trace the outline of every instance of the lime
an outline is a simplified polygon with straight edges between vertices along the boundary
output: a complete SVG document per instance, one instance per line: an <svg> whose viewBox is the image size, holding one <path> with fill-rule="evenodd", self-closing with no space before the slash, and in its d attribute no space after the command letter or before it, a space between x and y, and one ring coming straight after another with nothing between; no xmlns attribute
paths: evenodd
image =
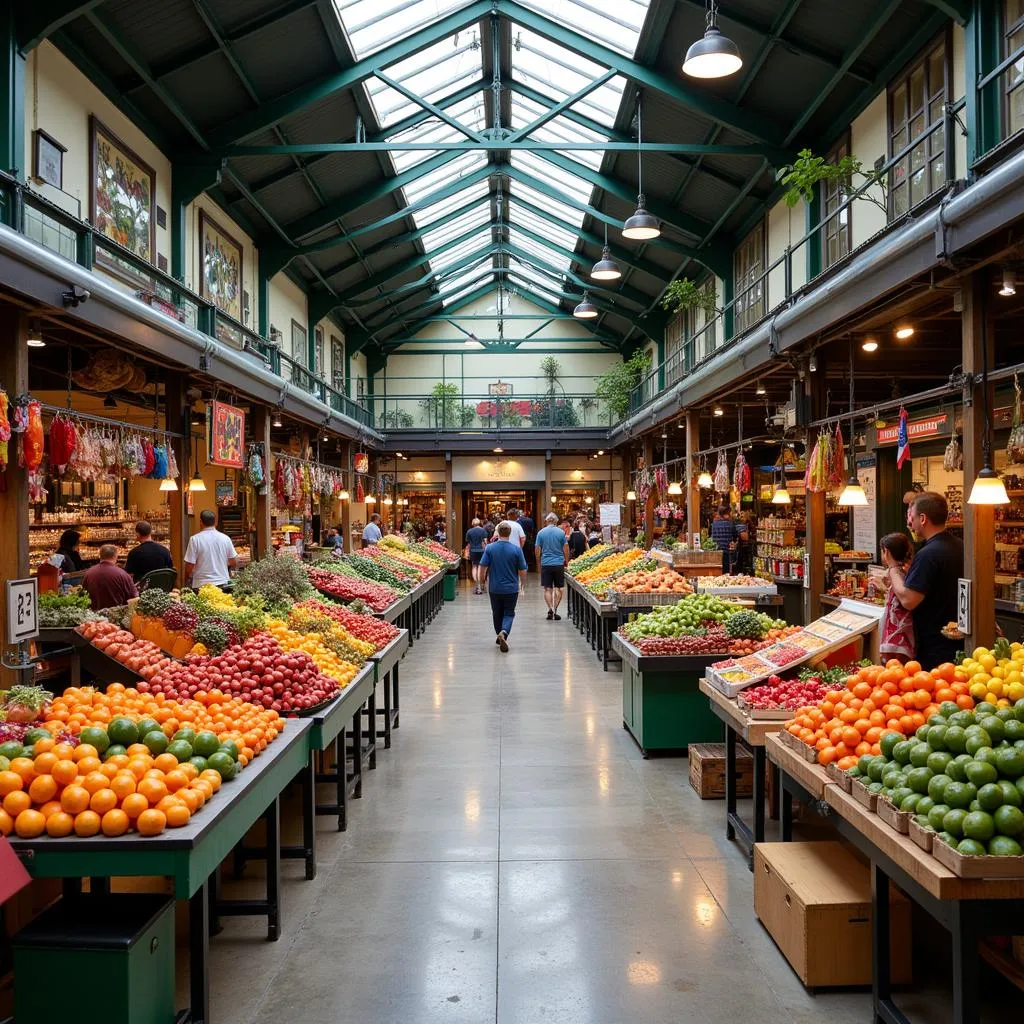
<svg viewBox="0 0 1024 1024"><path fill-rule="evenodd" d="M988 854L994 856L1009 856L1018 857L1024 854L1024 850L1016 839L1001 835L996 835L988 842Z"/></svg>
<svg viewBox="0 0 1024 1024"><path fill-rule="evenodd" d="M911 750L910 757L910 762L911 766L917 768L924 767L928 762L929 757L934 754L925 742L915 742ZM937 757L939 752L934 752Z"/></svg>
<svg viewBox="0 0 1024 1024"><path fill-rule="evenodd" d="M929 729L929 725L927 723L917 729L914 735L914 739L922 742L926 742Z"/></svg>
<svg viewBox="0 0 1024 1024"><path fill-rule="evenodd" d="M52 739L52 734L47 730L39 727L35 727L27 730L23 738L23 744L26 746L33 746L41 739Z"/></svg>
<svg viewBox="0 0 1024 1024"><path fill-rule="evenodd" d="M863 775L858 765L855 765L846 770L847 775L852 778L859 778Z"/></svg>
<svg viewBox="0 0 1024 1024"><path fill-rule="evenodd" d="M959 839L963 834L963 828L964 822L968 815L967 810L960 808L953 808L944 815L942 822L942 828Z"/></svg>
<svg viewBox="0 0 1024 1024"><path fill-rule="evenodd" d="M190 743L183 739L174 739L167 747L167 753L172 755L181 763L189 761L194 754L193 748Z"/></svg>
<svg viewBox="0 0 1024 1024"><path fill-rule="evenodd" d="M969 812L963 822L963 833L967 838L986 843L995 833L996 829L993 816L985 811Z"/></svg>
<svg viewBox="0 0 1024 1024"><path fill-rule="evenodd" d="M938 712L942 717L948 720L949 719L960 710L958 705L952 701L945 701L940 704Z"/></svg>
<svg viewBox="0 0 1024 1024"><path fill-rule="evenodd" d="M996 810L1004 804L1002 789L997 783L988 783L980 787L978 792L977 801L980 806L983 810L991 812Z"/></svg>
<svg viewBox="0 0 1024 1024"><path fill-rule="evenodd" d="M1012 708L1006 707L1000 707L993 713L995 717L1001 720L1004 724L1011 720L1015 720L1015 714Z"/></svg>
<svg viewBox="0 0 1024 1024"><path fill-rule="evenodd" d="M972 727L964 731L967 733L967 739L965 745L965 752L975 757L979 749L991 747L991 738L987 732L979 727ZM970 732L973 728L977 728L976 732Z"/></svg>
<svg viewBox="0 0 1024 1024"><path fill-rule="evenodd" d="M903 734L896 732L886 732L881 737L879 741L879 745L881 753L887 760L891 760L893 748L904 739Z"/></svg>
<svg viewBox="0 0 1024 1024"><path fill-rule="evenodd" d="M933 828L937 830L941 830L943 826L943 822L945 815L950 809L948 805L939 803L934 805L928 813L928 819Z"/></svg>
<svg viewBox="0 0 1024 1024"><path fill-rule="evenodd" d="M1017 779L1014 784L1022 798L1024 798L1024 776Z"/></svg>
<svg viewBox="0 0 1024 1024"><path fill-rule="evenodd" d="M931 751L931 748L925 745L925 750L927 754L925 765L931 770L933 774L948 774L947 767L953 760L952 755L945 751Z"/></svg>
<svg viewBox="0 0 1024 1024"><path fill-rule="evenodd" d="M917 814L914 819L919 826L930 831L934 831L926 814Z"/></svg>
<svg viewBox="0 0 1024 1024"><path fill-rule="evenodd" d="M937 838L948 845L955 850L958 844L956 837L947 831L944 830L937 833Z"/></svg>
<svg viewBox="0 0 1024 1024"><path fill-rule="evenodd" d="M874 793L880 793L883 787L882 782L878 781L876 782L871 782L867 787L869 792Z"/></svg>
<svg viewBox="0 0 1024 1024"><path fill-rule="evenodd" d="M873 760L872 754L865 754L860 757L858 761L857 766L862 775L867 775L869 767Z"/></svg>
<svg viewBox="0 0 1024 1024"><path fill-rule="evenodd" d="M958 758L951 761L946 765L945 772L949 777L955 781L963 782L967 780L965 769L967 760L970 760L969 755L959 755L966 759L962 761Z"/></svg>
<svg viewBox="0 0 1024 1024"><path fill-rule="evenodd" d="M930 767L913 768L907 775L907 786L915 793L923 795L927 793L930 780L935 774Z"/></svg>
<svg viewBox="0 0 1024 1024"><path fill-rule="evenodd" d="M973 799L968 806L967 811L972 812L983 811L984 809L981 805L977 799Z"/></svg>
<svg viewBox="0 0 1024 1024"><path fill-rule="evenodd" d="M107 725L107 733L112 743L126 747L137 742L140 734L137 725L133 720L126 717L116 717Z"/></svg>
<svg viewBox="0 0 1024 1024"><path fill-rule="evenodd" d="M149 750L152 755L156 756L166 751L169 743L167 736L158 728L146 733L142 738L142 742Z"/></svg>
<svg viewBox="0 0 1024 1024"><path fill-rule="evenodd" d="M952 809L962 808L966 808L974 797L975 793L971 791L968 783L962 783L951 781L945 787L943 791L943 799Z"/></svg>
<svg viewBox="0 0 1024 1024"><path fill-rule="evenodd" d="M200 773L204 771L208 768L208 763L206 758L202 756L194 756L188 760Z"/></svg>
<svg viewBox="0 0 1024 1024"><path fill-rule="evenodd" d="M905 765L909 764L912 744L909 740L904 740L894 745L892 756L894 761L901 765Z"/></svg>
<svg viewBox="0 0 1024 1024"><path fill-rule="evenodd" d="M945 750L945 734L947 730L947 726L942 723L937 723L929 727L927 735L927 744L934 750Z"/></svg>
<svg viewBox="0 0 1024 1024"><path fill-rule="evenodd" d="M995 761L999 774L1009 779L1014 780L1024 775L1024 751L1013 747L996 750Z"/></svg>
<svg viewBox="0 0 1024 1024"><path fill-rule="evenodd" d="M205 758L216 752L220 747L220 741L216 734L210 731L201 731L195 735L192 745L195 754Z"/></svg>
<svg viewBox="0 0 1024 1024"><path fill-rule="evenodd" d="M82 729L79 735L79 743L88 744L94 747L101 755L111 743L107 733L104 729L90 726Z"/></svg>
<svg viewBox="0 0 1024 1024"><path fill-rule="evenodd" d="M1024 801L1024 798L1014 783L1007 780L1001 780L996 784L999 786L1002 796L1002 802L1016 807L1020 807Z"/></svg>
<svg viewBox="0 0 1024 1024"><path fill-rule="evenodd" d="M980 720L979 725L990 737L993 745L997 744L1005 738L1005 730L1003 721L994 715L990 715Z"/></svg>
<svg viewBox="0 0 1024 1024"><path fill-rule="evenodd" d="M916 810L919 815L927 815L935 805L935 801L930 797L925 794L916 806Z"/></svg>
<svg viewBox="0 0 1024 1024"><path fill-rule="evenodd" d="M136 722L136 726L139 739L138 742L142 742L144 737L149 733L153 731L161 731L161 726L153 718L145 717Z"/></svg>
<svg viewBox="0 0 1024 1024"><path fill-rule="evenodd" d="M102 759L106 761L115 756L126 755L127 751L125 746L121 744L111 744L103 754Z"/></svg>
<svg viewBox="0 0 1024 1024"><path fill-rule="evenodd" d="M922 799L928 799L918 792L912 792L905 797L898 805L900 811L916 811Z"/></svg>
<svg viewBox="0 0 1024 1024"><path fill-rule="evenodd" d="M946 749L955 755L965 752L966 748L967 737L965 731L962 727L955 725L949 725L946 730L944 738Z"/></svg>
<svg viewBox="0 0 1024 1024"><path fill-rule="evenodd" d="M972 760L966 764L965 769L966 779L979 787L987 784L996 782L998 775L996 767L988 762L977 760Z"/></svg>
<svg viewBox="0 0 1024 1024"><path fill-rule="evenodd" d="M975 719L973 712L961 710L949 717L948 722L950 726L954 725L966 729L975 723Z"/></svg>
<svg viewBox="0 0 1024 1024"><path fill-rule="evenodd" d="M1006 804L1000 807L994 813L994 827L996 831L1003 835L1014 837L1024 832L1024 812L1018 807Z"/></svg>
<svg viewBox="0 0 1024 1024"><path fill-rule="evenodd" d="M10 760L7 756L0 755L0 772L9 770L10 764Z"/></svg>
<svg viewBox="0 0 1024 1024"><path fill-rule="evenodd" d="M229 740L220 745L219 750L229 755L233 761L237 761L239 754L239 749L237 745L234 741Z"/></svg>
<svg viewBox="0 0 1024 1024"><path fill-rule="evenodd" d="M1024 697L1015 702L1014 707L1015 717L1020 721L1024 721Z"/></svg>
<svg viewBox="0 0 1024 1024"><path fill-rule="evenodd" d="M874 782L880 782L885 768L888 763L883 755L876 755L872 760L868 769L868 777Z"/></svg>
<svg viewBox="0 0 1024 1024"><path fill-rule="evenodd" d="M953 782L946 774L941 774L932 777L929 781L927 789L927 794L935 801L940 804L945 803L944 796L946 787Z"/></svg>
<svg viewBox="0 0 1024 1024"><path fill-rule="evenodd" d="M996 764L995 755L995 751L992 747L986 746L978 749L974 755L974 760L986 762L995 766Z"/></svg>
<svg viewBox="0 0 1024 1024"><path fill-rule="evenodd" d="M171 736L172 741L183 741L193 746L196 734L194 729L186 727L180 729Z"/></svg>
<svg viewBox="0 0 1024 1024"><path fill-rule="evenodd" d="M983 843L972 838L968 837L960 841L957 846L957 851L961 854L967 856L982 856L987 854L987 850Z"/></svg>
<svg viewBox="0 0 1024 1024"><path fill-rule="evenodd" d="M905 798L912 795L916 795L913 790L906 786L901 786L893 789L891 797L892 802L898 807L900 806Z"/></svg>
<svg viewBox="0 0 1024 1024"><path fill-rule="evenodd" d="M0 744L0 755L9 760L22 756L23 744L18 741L10 740Z"/></svg>
<svg viewBox="0 0 1024 1024"><path fill-rule="evenodd" d="M221 751L217 751L207 759L207 767L218 772L225 781L233 777L235 763L228 753Z"/></svg>

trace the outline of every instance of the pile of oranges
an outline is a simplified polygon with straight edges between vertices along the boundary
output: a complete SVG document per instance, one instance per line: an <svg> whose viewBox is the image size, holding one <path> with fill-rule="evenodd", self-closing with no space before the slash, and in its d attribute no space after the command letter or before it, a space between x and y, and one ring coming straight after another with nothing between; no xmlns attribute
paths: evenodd
<svg viewBox="0 0 1024 1024"><path fill-rule="evenodd" d="M842 771L852 767L863 754L880 754L879 741L884 732L897 732L909 738L933 715L944 702L954 702L960 709L971 710L975 702L968 692L967 674L951 663L941 665L929 672L923 671L919 662L910 661L903 665L894 659L885 664L863 667L847 679L845 689L830 691L817 705L799 709L786 727L787 731L816 750L818 764L825 765L835 763Z"/></svg>
<svg viewBox="0 0 1024 1024"><path fill-rule="evenodd" d="M284 719L276 712L224 694L218 690L197 693L195 699L176 700L159 693L144 694L133 688L114 682L104 693L90 687L68 688L47 707L43 724L53 732L63 728L76 736L89 725L104 727L114 718L124 716L137 721L145 717L154 719L169 738L185 726L216 733L221 742L234 741L239 751L238 764L243 767L265 748L284 729Z"/></svg>
<svg viewBox="0 0 1024 1024"><path fill-rule="evenodd" d="M222 783L218 772L211 770L201 772L189 762L179 764L174 756L166 753L153 757L145 744L133 744L125 754L114 755L102 762L96 748L88 744L71 745L43 737L33 747L34 758L22 757L11 760L9 769L0 773L0 834L32 839L45 834L57 838L74 834L82 838L102 834L113 838L133 830L144 836L157 836L168 827L181 827L210 800Z"/></svg>

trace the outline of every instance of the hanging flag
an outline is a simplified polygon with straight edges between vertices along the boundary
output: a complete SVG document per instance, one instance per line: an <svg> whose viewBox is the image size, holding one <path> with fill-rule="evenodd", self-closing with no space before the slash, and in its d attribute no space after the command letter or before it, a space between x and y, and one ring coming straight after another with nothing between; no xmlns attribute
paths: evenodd
<svg viewBox="0 0 1024 1024"><path fill-rule="evenodd" d="M901 406L899 414L899 425L897 445L897 469L902 468L904 464L910 457L910 448L908 432L908 415L906 409Z"/></svg>

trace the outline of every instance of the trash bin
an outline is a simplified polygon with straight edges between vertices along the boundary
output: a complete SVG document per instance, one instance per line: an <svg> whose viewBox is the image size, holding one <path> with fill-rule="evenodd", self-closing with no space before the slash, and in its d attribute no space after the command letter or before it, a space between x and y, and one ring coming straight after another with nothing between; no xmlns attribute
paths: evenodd
<svg viewBox="0 0 1024 1024"><path fill-rule="evenodd" d="M443 580L443 595L445 601L455 601L457 592L458 570L448 571Z"/></svg>
<svg viewBox="0 0 1024 1024"><path fill-rule="evenodd" d="M127 894L86 895L58 901L15 935L12 941L15 976L15 1020L20 1024L54 1024L56 1006L74 1000L74 1024L175 1024L175 979L174 962L175 940L174 900L161 894ZM98 997L75 999L73 994L92 993Z"/></svg>

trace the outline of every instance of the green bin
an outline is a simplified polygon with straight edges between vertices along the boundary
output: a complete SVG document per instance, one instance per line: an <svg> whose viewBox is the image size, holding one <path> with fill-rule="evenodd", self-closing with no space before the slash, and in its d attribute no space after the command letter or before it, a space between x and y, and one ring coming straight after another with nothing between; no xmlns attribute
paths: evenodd
<svg viewBox="0 0 1024 1024"><path fill-rule="evenodd" d="M84 895L58 901L18 933L13 940L15 991L15 1019L18 1024L54 1024L56 1004L74 1005L74 1024L175 1024L175 933L174 900L161 894L126 894Z"/></svg>
<svg viewBox="0 0 1024 1024"><path fill-rule="evenodd" d="M458 575L457 571L445 574L443 582L443 595L445 601L453 601L456 599Z"/></svg>

